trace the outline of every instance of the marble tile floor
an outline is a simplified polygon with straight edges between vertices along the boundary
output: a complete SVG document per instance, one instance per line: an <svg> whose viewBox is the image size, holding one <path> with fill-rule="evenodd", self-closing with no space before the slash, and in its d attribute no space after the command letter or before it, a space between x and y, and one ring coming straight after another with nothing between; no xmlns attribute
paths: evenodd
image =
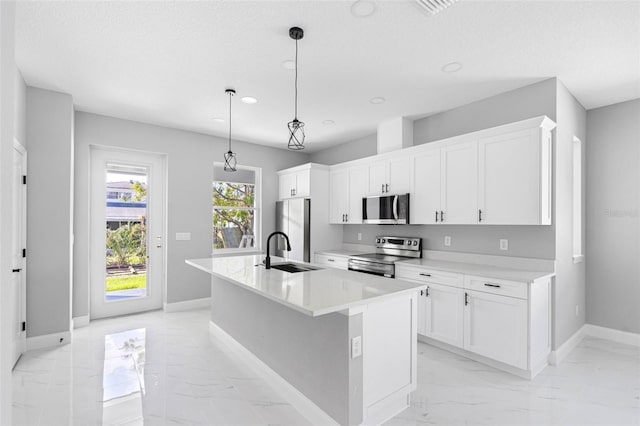
<svg viewBox="0 0 640 426"><path fill-rule="evenodd" d="M209 338L208 329L209 311L201 310L175 313L153 312L92 322L88 327L75 330L72 344L45 350L31 351L23 355L13 371L13 425L309 425L308 421L267 383L253 373L222 344ZM640 425L640 348L587 337L559 367L549 367L531 382L425 344L419 343L418 388L413 394L411 407L386 423L393 426L416 425Z"/></svg>

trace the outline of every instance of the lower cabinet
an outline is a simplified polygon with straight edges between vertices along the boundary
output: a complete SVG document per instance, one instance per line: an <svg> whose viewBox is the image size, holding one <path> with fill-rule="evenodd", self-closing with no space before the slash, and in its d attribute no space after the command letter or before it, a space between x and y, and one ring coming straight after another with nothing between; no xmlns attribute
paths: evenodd
<svg viewBox="0 0 640 426"><path fill-rule="evenodd" d="M533 378L546 364L550 348L550 278L546 277L529 283L434 271L396 264L396 278L427 283L428 287L420 293L417 303L417 328L418 334L438 342L445 343L449 349L467 356L480 355L479 361L486 359L499 362L491 365L500 368L503 363L516 369L502 368L524 377ZM448 274L446 285L442 283L444 274ZM434 278L440 282L431 282ZM461 278L454 280L454 275Z"/></svg>
<svg viewBox="0 0 640 426"><path fill-rule="evenodd" d="M528 326L527 317L528 309L526 300L470 290L464 290L464 349L495 360L523 369L527 369L527 347Z"/></svg>
<svg viewBox="0 0 640 426"><path fill-rule="evenodd" d="M315 256L314 262L321 265L338 269L348 270L348 256L337 255L322 253L316 253Z"/></svg>
<svg viewBox="0 0 640 426"><path fill-rule="evenodd" d="M463 347L464 293L463 289L435 283L429 283L427 289L422 291L418 313L418 333L431 338L459 347Z"/></svg>

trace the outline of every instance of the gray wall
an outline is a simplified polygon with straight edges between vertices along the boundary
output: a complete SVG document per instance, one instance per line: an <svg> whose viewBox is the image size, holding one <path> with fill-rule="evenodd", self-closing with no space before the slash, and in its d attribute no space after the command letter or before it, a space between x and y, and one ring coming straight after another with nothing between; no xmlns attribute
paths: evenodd
<svg viewBox="0 0 640 426"><path fill-rule="evenodd" d="M212 321L260 359L342 425L361 424L363 415L363 358L350 359L350 338L362 335L362 314L351 316L334 313L313 318L248 291L219 278L212 277Z"/></svg>
<svg viewBox="0 0 640 426"><path fill-rule="evenodd" d="M425 248L437 250L549 259L555 259L555 225L547 226L475 226L447 225L403 225L393 226L343 225L343 239L344 243L358 243L373 244L374 235L393 233L402 236L416 236L424 238ZM414 121L414 145L430 142L516 121L544 115L556 121L556 79L549 79L544 81L485 99L451 110ZM499 239L509 239L509 251L499 251ZM328 163L341 162L340 152L336 150L334 158L324 157ZM444 236L451 236L452 244L448 247L444 246ZM362 241L357 240L358 233L362 233Z"/></svg>
<svg viewBox="0 0 640 426"><path fill-rule="evenodd" d="M377 133L369 135L332 147L310 154L310 162L329 165L345 162L377 154Z"/></svg>
<svg viewBox="0 0 640 426"><path fill-rule="evenodd" d="M587 112L587 135L586 150L587 160L586 251L587 275L587 323L640 334L640 139L640 100L635 100L591 110Z"/></svg>
<svg viewBox="0 0 640 426"><path fill-rule="evenodd" d="M89 148L91 144L155 152L167 155L168 181L167 258L167 304L210 296L210 287L208 278L183 262L186 258L210 257L212 249L211 208L212 196L213 162L223 161L223 153L227 151L226 141L222 138L81 112L77 112L76 117L75 214L75 269L73 317L88 315L89 309L89 249ZM275 204L278 194L276 171L308 162L308 155L299 153L240 142L233 142L233 148L237 153L239 164L262 167L263 242L274 228L275 218ZM175 241L175 232L191 232L192 241Z"/></svg>
<svg viewBox="0 0 640 426"><path fill-rule="evenodd" d="M73 101L70 95L51 91L28 87L26 106L28 125L26 135L28 147L27 244L27 336L32 337L71 330L71 316L73 212L72 204L73 166Z"/></svg>
<svg viewBox="0 0 640 426"><path fill-rule="evenodd" d="M585 323L586 285L584 262L573 264L573 141L574 135L585 143L586 129L586 111L559 80L557 86L557 124L554 148L554 215L556 250L555 248L556 270L554 297L554 350L574 334ZM584 194L584 178L585 168L582 169L583 193ZM581 231L584 241L584 227Z"/></svg>

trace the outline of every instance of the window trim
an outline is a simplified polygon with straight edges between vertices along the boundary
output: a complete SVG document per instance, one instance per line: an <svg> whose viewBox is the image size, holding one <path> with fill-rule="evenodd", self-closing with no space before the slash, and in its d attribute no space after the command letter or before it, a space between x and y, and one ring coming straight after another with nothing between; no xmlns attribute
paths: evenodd
<svg viewBox="0 0 640 426"><path fill-rule="evenodd" d="M255 208L227 206L217 206L216 209L235 210L255 210L254 225L254 235L255 233L254 247L242 248L213 249L213 229L211 228L210 236L211 236L210 242L211 252L211 256L222 256L236 254L240 254L261 253L262 251L262 186L262 169L259 167L240 165L236 165L238 170L249 170L254 172L255 180L255 195ZM223 167L225 163L215 161L212 170L215 170L215 166ZM213 215L213 194L212 194L211 213ZM214 171L214 175L211 184L216 181ZM224 181L226 182L238 184L239 182Z"/></svg>

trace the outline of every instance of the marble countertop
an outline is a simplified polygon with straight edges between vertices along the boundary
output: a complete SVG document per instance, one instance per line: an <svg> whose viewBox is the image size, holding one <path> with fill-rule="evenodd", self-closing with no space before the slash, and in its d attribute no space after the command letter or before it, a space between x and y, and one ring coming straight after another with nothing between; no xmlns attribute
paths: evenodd
<svg viewBox="0 0 640 426"><path fill-rule="evenodd" d="M398 261L395 265L408 265L449 272L454 272L469 275L475 275L489 278L509 280L530 283L538 279L552 276L556 274L551 271L533 271L509 268L498 266L450 261L436 260L425 258Z"/></svg>
<svg viewBox="0 0 640 426"><path fill-rule="evenodd" d="M319 316L381 301L398 295L411 293L424 289L427 285L355 272L323 267L318 265L311 265L322 269L306 272L290 273L274 269L266 270L262 264L264 256L259 255L193 259L185 260L187 264L237 285L271 300L310 316ZM271 263L290 262L283 258L272 256Z"/></svg>

